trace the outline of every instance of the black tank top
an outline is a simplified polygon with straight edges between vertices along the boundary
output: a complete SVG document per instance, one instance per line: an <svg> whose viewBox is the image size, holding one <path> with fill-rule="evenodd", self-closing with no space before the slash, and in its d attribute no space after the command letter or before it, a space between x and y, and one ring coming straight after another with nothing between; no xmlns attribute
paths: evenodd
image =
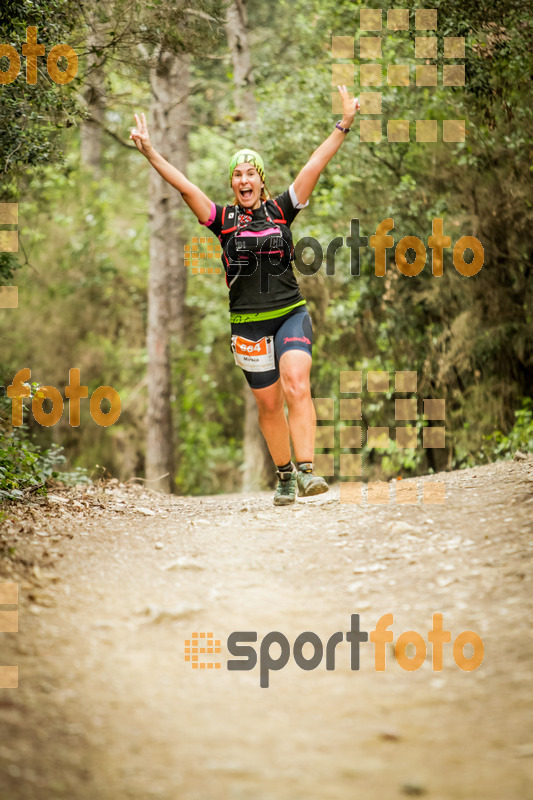
<svg viewBox="0 0 533 800"><path fill-rule="evenodd" d="M293 269L293 244L290 225L299 210L294 208L288 191L273 199L263 201L260 207L252 211L236 205L215 206L215 219L206 225L220 240L222 247L222 257L229 293L230 313L249 313L279 309L303 300Z"/></svg>

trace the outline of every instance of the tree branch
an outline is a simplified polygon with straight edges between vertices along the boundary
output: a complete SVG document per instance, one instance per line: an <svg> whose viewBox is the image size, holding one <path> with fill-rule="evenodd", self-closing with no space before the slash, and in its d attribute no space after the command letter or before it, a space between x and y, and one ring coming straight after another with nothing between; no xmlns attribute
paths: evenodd
<svg viewBox="0 0 533 800"><path fill-rule="evenodd" d="M184 13L188 13L194 15L211 22L219 22L218 19L202 11L188 7L184 9Z"/></svg>
<svg viewBox="0 0 533 800"><path fill-rule="evenodd" d="M369 144L369 149L373 157L377 160L382 163L386 166L399 178L401 178L402 174L398 166L392 163L386 159L377 155L374 148Z"/></svg>
<svg viewBox="0 0 533 800"><path fill-rule="evenodd" d="M125 141L117 134L113 131L109 129L101 122L92 116L88 116L84 121L85 123L88 122L92 123L101 127L104 132L114 139L120 144L127 149L137 150L136 145L130 145Z"/></svg>

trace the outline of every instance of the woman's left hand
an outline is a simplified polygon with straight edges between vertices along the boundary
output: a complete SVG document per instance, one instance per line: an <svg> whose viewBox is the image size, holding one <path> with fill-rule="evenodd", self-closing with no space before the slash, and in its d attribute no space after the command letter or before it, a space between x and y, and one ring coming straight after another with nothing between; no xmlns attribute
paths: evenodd
<svg viewBox="0 0 533 800"><path fill-rule="evenodd" d="M353 122L356 113L360 108L359 99L348 93L346 86L340 86L339 84L338 89L342 99L343 111L342 126L349 128Z"/></svg>

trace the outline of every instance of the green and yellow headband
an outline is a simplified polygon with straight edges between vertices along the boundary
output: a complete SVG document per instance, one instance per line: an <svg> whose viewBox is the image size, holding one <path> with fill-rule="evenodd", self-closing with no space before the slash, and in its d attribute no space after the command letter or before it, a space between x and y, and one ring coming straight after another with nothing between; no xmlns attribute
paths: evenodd
<svg viewBox="0 0 533 800"><path fill-rule="evenodd" d="M232 178L235 168L240 164L245 163L251 163L256 169L263 182L265 179L264 164L260 155L255 151L248 149L243 149L234 154L230 160L229 169L230 185Z"/></svg>

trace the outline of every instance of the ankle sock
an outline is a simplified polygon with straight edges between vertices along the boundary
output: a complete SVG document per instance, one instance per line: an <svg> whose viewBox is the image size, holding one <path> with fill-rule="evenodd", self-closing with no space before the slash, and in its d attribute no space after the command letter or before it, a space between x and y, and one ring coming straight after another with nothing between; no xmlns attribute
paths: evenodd
<svg viewBox="0 0 533 800"><path fill-rule="evenodd" d="M276 469L280 472L292 472L294 468L292 461L289 461L288 463L282 466L277 466Z"/></svg>

